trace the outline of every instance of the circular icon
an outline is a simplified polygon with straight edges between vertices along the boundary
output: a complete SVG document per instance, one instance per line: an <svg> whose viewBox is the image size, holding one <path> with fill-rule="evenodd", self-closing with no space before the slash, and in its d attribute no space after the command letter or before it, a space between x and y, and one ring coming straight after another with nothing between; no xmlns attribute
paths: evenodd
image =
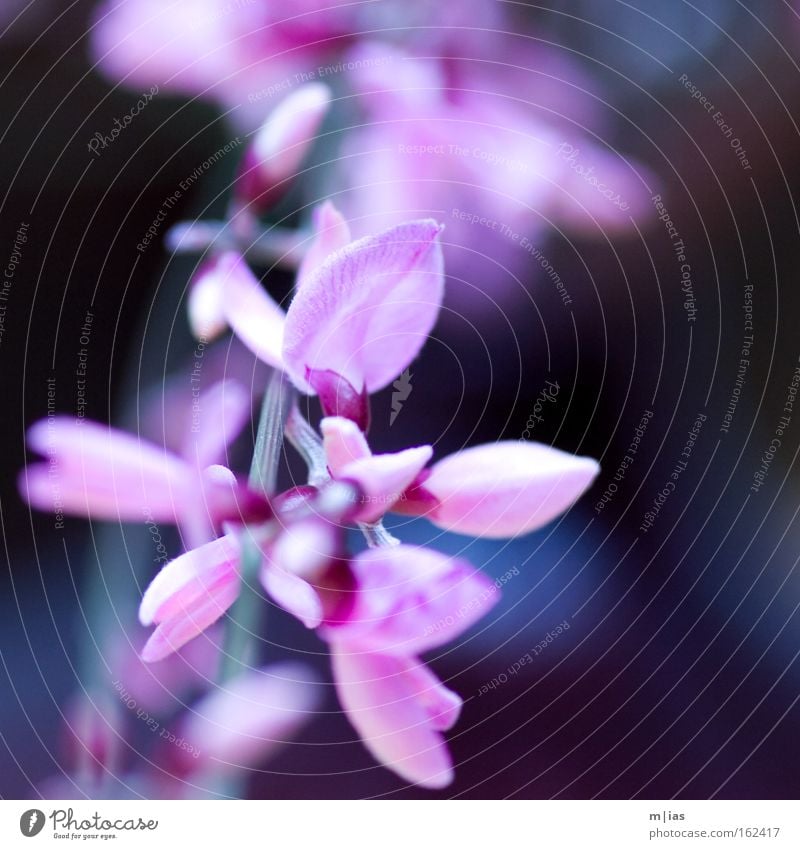
<svg viewBox="0 0 800 849"><path fill-rule="evenodd" d="M38 835L44 827L45 821L45 815L41 810L35 809L30 809L22 814L20 821L20 829L23 835L30 837Z"/></svg>

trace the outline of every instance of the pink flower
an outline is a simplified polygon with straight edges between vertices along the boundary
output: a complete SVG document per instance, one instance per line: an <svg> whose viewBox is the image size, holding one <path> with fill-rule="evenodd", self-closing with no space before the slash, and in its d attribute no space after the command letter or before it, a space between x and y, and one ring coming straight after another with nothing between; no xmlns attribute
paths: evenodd
<svg viewBox="0 0 800 849"><path fill-rule="evenodd" d="M388 0L354 3L343 0L299 0L288 9L264 0L237 2L230 0L104 0L97 6L90 50L99 68L112 79L137 89L155 84L166 89L209 98L232 108L232 117L238 124L252 128L260 125L266 107L277 97L283 96L310 73L335 75L345 50L365 33L388 29L404 42L419 42L421 49L437 52L445 40L461 45L468 36L467 26L499 30L505 25L502 14L493 8L471 9L468 15L461 10L432 5L426 0Z"/></svg>
<svg viewBox="0 0 800 849"><path fill-rule="evenodd" d="M214 392L208 411L209 430L201 430L185 444L185 450L194 456L183 457L142 439L107 426L86 420L58 416L39 421L28 430L28 444L33 450L47 457L47 461L28 465L20 475L18 485L23 498L35 508L65 514L121 522L162 522L180 525L189 544L194 545L212 538L224 521L241 522L255 516L263 519L271 515L271 509L265 499L241 485L230 471L220 466L203 465L218 455L223 443L231 434L228 424L232 418L240 422L238 400L233 411L223 400L224 391Z"/></svg>
<svg viewBox="0 0 800 849"><path fill-rule="evenodd" d="M390 510L410 515L424 516L444 530L485 538L507 538L531 532L543 526L570 507L592 483L600 468L592 458L578 457L538 443L506 441L469 448L438 461L429 469L423 469L433 453L431 446L422 446L391 454L373 455L363 435L353 422L340 417L330 417L322 420L321 427L329 470L336 479L354 481L360 488L365 505L360 516L361 521L375 521Z"/></svg>
<svg viewBox="0 0 800 849"><path fill-rule="evenodd" d="M261 581L270 596L309 627L320 627L320 633L330 644L337 687L343 706L374 756L406 779L432 787L443 787L452 779L452 767L442 735L457 719L461 700L444 687L416 656L452 640L478 620L498 599L497 587L465 563L423 548L404 546L362 552L348 562L340 556L340 541L334 527L309 513L298 521L290 523L262 548ZM236 537L228 535L173 560L155 577L145 594L139 611L142 624L157 624L141 655L149 663L167 657L223 615L240 592L240 544Z"/></svg>
<svg viewBox="0 0 800 849"><path fill-rule="evenodd" d="M462 700L442 684L417 656L453 640L480 619L500 597L496 586L468 564L424 548L401 545L393 548L373 549L357 555L350 564L356 583L351 597L345 594L338 608L333 610L320 633L329 642L338 695L349 719L374 757L407 781L432 788L446 787L453 779L452 761L442 734L457 722Z"/></svg>
<svg viewBox="0 0 800 849"><path fill-rule="evenodd" d="M256 547L261 563L259 575L263 587L276 603L295 616L309 628L317 627L323 619L323 603L316 584L337 560L341 549L340 529L324 517L320 504L312 494L298 505L292 503L271 522L256 524L238 534L231 533L188 551L165 565L150 583L141 601L139 617L141 624L157 626L142 650L142 660L153 663L167 657L204 631L223 616L239 595L241 588L240 567L243 541ZM350 509L350 504L343 500L344 507Z"/></svg>
<svg viewBox="0 0 800 849"><path fill-rule="evenodd" d="M232 4L229 0L107 0L97 6L91 46L96 63L111 78L136 88L149 87L154 84L163 89L207 97L237 108L233 118L240 124L252 128L262 121L265 108L271 99L284 93L295 83L295 74L315 66L334 50L333 44L303 44L318 40L302 34L302 16L298 21L292 13L278 11L262 0Z"/></svg>
<svg viewBox="0 0 800 849"><path fill-rule="evenodd" d="M350 220L367 230L385 227L419 213L443 215L448 227L447 262L450 275L465 282L457 293L461 304L472 293L482 306L504 280L509 288L530 266L532 254L551 227L570 227L604 239L606 232L633 232L632 221L650 214L653 178L649 171L560 121L546 108L538 109L526 101L537 103L538 74L528 74L529 97L520 98L520 80L509 76L505 58L484 62L455 61L444 58L420 58L379 41L358 44L348 55L348 61L365 69L353 77L364 119L346 135L334 177L328 188Z"/></svg>
<svg viewBox="0 0 800 849"><path fill-rule="evenodd" d="M325 205L317 216L317 234L299 276L296 294L285 314L261 287L241 256L228 252L208 263L195 278L193 292L200 292L192 313L194 326L221 326L220 313L239 338L261 359L274 367L285 369L297 388L308 394L318 394L326 413L344 415L367 426L367 396L391 383L418 354L436 322L443 295L443 266L438 236L442 227L430 219L397 225L381 233L348 243L348 227L331 205Z"/></svg>

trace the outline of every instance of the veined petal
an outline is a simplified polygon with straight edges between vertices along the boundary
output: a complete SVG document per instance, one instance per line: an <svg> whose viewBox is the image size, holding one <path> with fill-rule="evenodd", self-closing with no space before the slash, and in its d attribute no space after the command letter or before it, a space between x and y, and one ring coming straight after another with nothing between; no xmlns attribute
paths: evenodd
<svg viewBox="0 0 800 849"><path fill-rule="evenodd" d="M358 484L362 493L362 508L358 517L360 521L369 522L375 521L387 512L402 496L431 458L433 451L430 446L421 446L394 453L375 455L355 460L342 467L337 477L343 480L352 480Z"/></svg>
<svg viewBox="0 0 800 849"><path fill-rule="evenodd" d="M264 757L292 736L309 717L318 702L318 687L310 669L295 663L282 663L247 672L211 692L191 708L181 728L182 736L199 754L184 761L188 768L195 769L199 766L212 766L217 769L251 767L257 767Z"/></svg>
<svg viewBox="0 0 800 849"><path fill-rule="evenodd" d="M433 507L429 498L417 499L413 491L397 506L404 512L424 515L438 526L449 531L476 536L503 538L527 533L542 527L573 504L592 483L599 470L597 462L590 458L580 457L537 443L507 441L470 448L447 457L435 464L421 486L421 495L430 494L435 500Z"/></svg>
<svg viewBox="0 0 800 849"><path fill-rule="evenodd" d="M371 653L361 653L337 642L330 647L338 697L351 722L366 746L377 760L407 781L433 789L445 788L453 779L452 761L445 742L432 721L429 711L420 698L419 678L414 674L415 661Z"/></svg>
<svg viewBox="0 0 800 849"><path fill-rule="evenodd" d="M313 272L298 291L287 312L283 350L285 365L299 389L310 394L313 390L307 378L309 371L330 371L340 375L357 391L375 392L387 385L416 357L434 326L443 296L443 269L441 248L437 239L442 227L433 220L420 220L393 227L380 234L355 241L335 253Z"/></svg>
<svg viewBox="0 0 800 849"><path fill-rule="evenodd" d="M35 423L28 432L28 444L32 449L49 458L49 462L32 465L21 472L19 479L20 493L32 506L45 510L57 510L74 515L120 521L178 521L197 491L197 475L188 463L167 451L137 437L88 420L54 417Z"/></svg>
<svg viewBox="0 0 800 849"><path fill-rule="evenodd" d="M329 200L313 210L313 227L315 234L312 242L300 265L297 275L296 285L299 289L313 272L332 254L347 245L351 240L351 236L349 226L341 214Z"/></svg>
<svg viewBox="0 0 800 849"><path fill-rule="evenodd" d="M247 264L243 257L233 252L227 252L216 259L215 272L223 292L222 299L225 318L236 335L259 359L276 368L282 368L281 350L283 341L285 314L281 308L265 291Z"/></svg>

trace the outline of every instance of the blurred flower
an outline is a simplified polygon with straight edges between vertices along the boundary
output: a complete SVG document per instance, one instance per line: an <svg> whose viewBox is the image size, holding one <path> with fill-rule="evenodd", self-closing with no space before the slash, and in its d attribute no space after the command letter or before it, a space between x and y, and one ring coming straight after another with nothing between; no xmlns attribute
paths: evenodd
<svg viewBox="0 0 800 849"><path fill-rule="evenodd" d="M272 111L249 145L241 162L234 189L234 201L237 206L247 208L253 212L262 212L279 200L288 188L308 150L329 107L331 98L330 88L321 83L309 83L290 94Z"/></svg>
<svg viewBox="0 0 800 849"><path fill-rule="evenodd" d="M37 422L28 431L28 444L33 450L47 457L47 461L28 465L20 475L18 485L23 498L38 509L54 511L57 516L66 514L122 522L161 522L180 525L188 545L195 545L212 538L224 521L242 521L251 515L266 516L271 511L266 500L239 483L233 474L223 467L202 465L217 453L220 438L228 439L231 432L222 426L225 408L220 394L217 420L208 440L192 444L193 457L185 458L122 431L83 419L53 417Z"/></svg>
<svg viewBox="0 0 800 849"><path fill-rule="evenodd" d="M502 26L503 15L493 4L466 10L431 4L426 0L384 0L352 3L347 0L300 0L289 9L264 0L105 0L97 6L90 49L97 64L112 79L134 87L156 83L165 89L212 98L234 110L233 119L252 128L262 122L265 103L306 81L338 74L349 69L340 63L346 47L361 38L361 33L385 30L401 41L413 40L423 49L440 49L446 43L462 44L468 38L478 42L478 29Z"/></svg>
<svg viewBox="0 0 800 849"><path fill-rule="evenodd" d="M190 774L209 769L223 775L244 767L255 768L298 731L307 721L318 701L317 685L308 668L297 663L280 663L257 669L252 669L226 682L188 709L181 719L177 735L186 745L172 748L169 765L181 774Z"/></svg>
<svg viewBox="0 0 800 849"><path fill-rule="evenodd" d="M494 283L520 271L530 262L530 251L551 227L578 228L589 236L633 229L631 222L650 212L650 173L561 120L558 113L536 106L536 91L511 87L503 74L502 43L497 44L498 61L453 63L444 58L419 58L381 43L369 42L357 45L348 56L351 64L366 69L352 74L363 119L346 134L337 166L328 176L327 187L349 219L365 230L385 227L412 216L433 215L447 220L446 258L450 275L469 284L458 291L459 298L473 287L494 293ZM488 285L476 278L475 262L493 264ZM392 62L377 61L389 55Z"/></svg>

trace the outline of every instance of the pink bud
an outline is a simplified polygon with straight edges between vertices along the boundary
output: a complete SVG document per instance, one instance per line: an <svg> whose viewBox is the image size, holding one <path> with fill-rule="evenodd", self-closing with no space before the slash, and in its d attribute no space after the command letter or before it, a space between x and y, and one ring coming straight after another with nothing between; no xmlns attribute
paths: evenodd
<svg viewBox="0 0 800 849"><path fill-rule="evenodd" d="M285 98L270 115L255 136L242 161L236 186L236 198L241 204L254 206L256 212L261 212L277 201L288 187L315 138L319 127L329 107L331 99L330 89L322 83L316 82L307 84Z"/></svg>
<svg viewBox="0 0 800 849"><path fill-rule="evenodd" d="M452 532L488 538L506 538L531 532L543 526L570 507L592 483L599 470L597 462L590 458L577 456L537 443L503 441L470 448L452 455L434 464L395 507L396 511L414 515L424 515L437 526Z"/></svg>

